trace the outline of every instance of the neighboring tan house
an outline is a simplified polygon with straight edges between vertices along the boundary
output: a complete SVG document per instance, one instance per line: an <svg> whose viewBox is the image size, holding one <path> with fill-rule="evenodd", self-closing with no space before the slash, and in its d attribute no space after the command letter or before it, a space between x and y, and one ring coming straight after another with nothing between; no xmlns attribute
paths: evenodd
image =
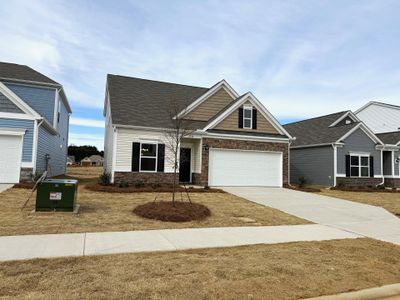
<svg viewBox="0 0 400 300"><path fill-rule="evenodd" d="M81 160L80 164L82 165L80 166L103 166L103 164L104 160L102 156L98 155L92 155L89 157L85 157L85 158Z"/></svg>
<svg viewBox="0 0 400 300"><path fill-rule="evenodd" d="M348 186L374 186L383 184L382 169L382 150L385 145L373 132L350 111L345 111L288 124L283 127L296 139L290 146L290 175L292 183L298 183L300 177L304 177L308 183L313 184L329 186L343 185Z"/></svg>
<svg viewBox="0 0 400 300"><path fill-rule="evenodd" d="M24 180L31 180L36 175L48 170L48 176L54 176L64 174L66 169L69 121L71 110L64 92L62 85L27 66L9 63L0 63L0 183L17 183Z"/></svg>
<svg viewBox="0 0 400 300"><path fill-rule="evenodd" d="M75 158L75 156L68 156L67 159L67 164L68 166L73 165L77 164L76 163Z"/></svg>
<svg viewBox="0 0 400 300"><path fill-rule="evenodd" d="M355 113L359 119L363 121L385 144L383 151L383 170L385 181L385 185L400 187L400 174L399 170L400 158L400 106L373 101L368 103L356 111Z"/></svg>
<svg viewBox="0 0 400 300"><path fill-rule="evenodd" d="M108 74L104 108L105 124L105 158L104 165L105 171L111 174L112 182L128 181L163 182L170 182L173 177L173 155L166 143L166 131L170 132L173 125L173 118L190 120L194 131L180 144L180 157L179 178L181 182L190 182L194 184L208 186L269 186L280 187L288 183L288 148L291 137L254 95L250 92L240 95L224 80L209 88L197 87ZM178 104L182 110L175 115L171 113L171 109Z"/></svg>

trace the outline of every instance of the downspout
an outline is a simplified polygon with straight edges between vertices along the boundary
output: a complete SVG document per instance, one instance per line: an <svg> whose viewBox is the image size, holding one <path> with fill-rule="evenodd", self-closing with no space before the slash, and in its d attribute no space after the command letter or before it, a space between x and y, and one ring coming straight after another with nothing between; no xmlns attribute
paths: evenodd
<svg viewBox="0 0 400 300"><path fill-rule="evenodd" d="M291 138L289 139L288 148L288 167L287 165L288 173L288 186L290 187L294 187L291 184L291 174L290 170L291 172L290 163L290 147L292 143L296 138L294 137L295 138Z"/></svg>
<svg viewBox="0 0 400 300"><path fill-rule="evenodd" d="M381 169L380 167L381 171L382 181L378 184L375 186L377 187L381 185L384 185L385 181L383 167L383 147L381 150ZM392 171L394 171L394 165L392 160Z"/></svg>
<svg viewBox="0 0 400 300"><path fill-rule="evenodd" d="M334 163L333 170L334 170L333 175L333 186L330 188L332 188L336 187L337 183L337 147L336 145L332 143L333 153L333 159Z"/></svg>

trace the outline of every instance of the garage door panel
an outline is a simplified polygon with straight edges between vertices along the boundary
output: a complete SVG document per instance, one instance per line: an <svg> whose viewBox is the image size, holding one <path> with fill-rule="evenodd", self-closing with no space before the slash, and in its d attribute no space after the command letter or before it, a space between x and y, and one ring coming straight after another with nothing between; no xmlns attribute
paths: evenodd
<svg viewBox="0 0 400 300"><path fill-rule="evenodd" d="M11 136L4 135L0 135L0 183L18 183L20 176L20 171L22 155L22 137L10 135Z"/></svg>
<svg viewBox="0 0 400 300"><path fill-rule="evenodd" d="M210 149L209 166L209 184L213 186L282 186L282 153L264 152L247 151Z"/></svg>

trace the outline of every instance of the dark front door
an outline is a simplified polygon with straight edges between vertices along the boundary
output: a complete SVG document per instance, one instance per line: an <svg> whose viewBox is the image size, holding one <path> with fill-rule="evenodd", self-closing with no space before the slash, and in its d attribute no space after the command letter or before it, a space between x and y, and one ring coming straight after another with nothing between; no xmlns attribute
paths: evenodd
<svg viewBox="0 0 400 300"><path fill-rule="evenodd" d="M182 182L190 182L191 172L190 168L191 164L191 149L189 148L181 148L180 151L180 162L179 177L179 181Z"/></svg>

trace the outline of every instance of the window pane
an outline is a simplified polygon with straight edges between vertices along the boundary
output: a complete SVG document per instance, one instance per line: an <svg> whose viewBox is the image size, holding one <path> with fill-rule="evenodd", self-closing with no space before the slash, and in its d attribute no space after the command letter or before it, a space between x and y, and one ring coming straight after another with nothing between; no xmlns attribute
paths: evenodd
<svg viewBox="0 0 400 300"><path fill-rule="evenodd" d="M351 176L355 176L358 177L359 175L359 168L357 167L351 167Z"/></svg>
<svg viewBox="0 0 400 300"><path fill-rule="evenodd" d="M251 118L252 114L252 110L250 109L244 109L244 117L247 118Z"/></svg>
<svg viewBox="0 0 400 300"><path fill-rule="evenodd" d="M155 171L156 169L156 159L154 158L141 158L141 171Z"/></svg>
<svg viewBox="0 0 400 300"><path fill-rule="evenodd" d="M247 128L251 128L251 120L249 119L244 119L244 127Z"/></svg>
<svg viewBox="0 0 400 300"><path fill-rule="evenodd" d="M141 155L144 156L151 156L155 157L156 155L156 144L142 144Z"/></svg>
<svg viewBox="0 0 400 300"><path fill-rule="evenodd" d="M357 165L355 166L359 165L359 157L357 156L351 156L351 165Z"/></svg>
<svg viewBox="0 0 400 300"><path fill-rule="evenodd" d="M361 165L364 166L368 166L369 164L368 165L369 157L361 157Z"/></svg>
<svg viewBox="0 0 400 300"><path fill-rule="evenodd" d="M369 177L369 168L367 167L361 167L361 176L365 177Z"/></svg>

